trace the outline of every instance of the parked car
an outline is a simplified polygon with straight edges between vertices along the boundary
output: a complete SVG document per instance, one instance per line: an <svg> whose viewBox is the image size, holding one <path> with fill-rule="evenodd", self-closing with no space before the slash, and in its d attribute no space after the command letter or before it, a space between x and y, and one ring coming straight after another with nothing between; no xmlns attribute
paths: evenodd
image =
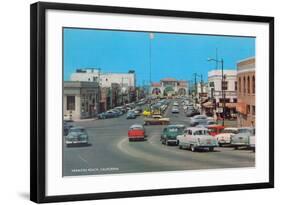
<svg viewBox="0 0 281 205"><path fill-rule="evenodd" d="M131 126L128 131L128 137L129 141L140 140L145 140L146 136L145 130L143 126L144 125L137 124L135 124Z"/></svg>
<svg viewBox="0 0 281 205"><path fill-rule="evenodd" d="M207 125L207 129L209 130L209 134L213 136L215 136L221 133L224 128L224 126L220 125L215 125L211 124L213 125ZM208 124L208 121L207 122Z"/></svg>
<svg viewBox="0 0 281 205"><path fill-rule="evenodd" d="M136 119L137 116L134 111L128 111L126 119Z"/></svg>
<svg viewBox="0 0 281 205"><path fill-rule="evenodd" d="M199 149L209 148L207 149L210 151L214 151L214 148L218 146L217 140L210 135L209 136L208 129L204 128L199 128L191 127L185 129L183 135L179 135L177 138L179 147L181 149L186 148L184 149L189 149L194 152L195 151Z"/></svg>
<svg viewBox="0 0 281 205"><path fill-rule="evenodd" d="M73 125L69 123L64 121L64 136L68 135L70 128L74 127L73 126Z"/></svg>
<svg viewBox="0 0 281 205"><path fill-rule="evenodd" d="M243 127L238 129L238 134L234 135L231 139L231 145L234 146L235 149L238 149L240 147L249 147L250 143L250 136L256 135L255 134L255 128L251 127Z"/></svg>
<svg viewBox="0 0 281 205"><path fill-rule="evenodd" d="M78 127L73 127L69 129L69 132L67 136L65 136L65 144L68 146L75 144L88 144L88 140L89 138L87 133L85 129L85 128L76 126Z"/></svg>
<svg viewBox="0 0 281 205"><path fill-rule="evenodd" d="M231 139L234 135L238 133L238 128L232 127L226 127L228 128L224 128L221 132L221 133L216 136L216 137L218 141L219 146L228 145L231 143Z"/></svg>
<svg viewBox="0 0 281 205"><path fill-rule="evenodd" d="M173 108L172 106L171 113L175 114L176 112L178 114L180 112L178 107L176 106L174 106Z"/></svg>
<svg viewBox="0 0 281 205"><path fill-rule="evenodd" d="M123 113L120 109L116 108L113 109L109 111L116 113L117 118L118 116L122 116L123 114Z"/></svg>
<svg viewBox="0 0 281 205"><path fill-rule="evenodd" d="M188 117L192 117L198 115L200 115L200 112L197 110L193 108L194 109L188 109L186 112L186 116Z"/></svg>
<svg viewBox="0 0 281 205"><path fill-rule="evenodd" d="M185 125L177 124L175 125L170 125L164 128L162 133L161 136L160 141L161 139L162 144L170 145L171 144L177 144L178 142L177 137L178 135L182 135L185 128Z"/></svg>
<svg viewBox="0 0 281 205"><path fill-rule="evenodd" d="M118 113L111 110L109 111L108 111L98 114L98 118L100 119L104 119L118 117Z"/></svg>
<svg viewBox="0 0 281 205"><path fill-rule="evenodd" d="M133 109L133 113L134 112L136 116L140 116L141 114L141 112L139 110L135 109Z"/></svg>
<svg viewBox="0 0 281 205"><path fill-rule="evenodd" d="M146 117L151 115L151 112L147 110L144 110L142 114L144 114L142 115Z"/></svg>
<svg viewBox="0 0 281 205"><path fill-rule="evenodd" d="M254 153L255 151L255 143L256 145L255 141L255 137L256 139L255 135L253 135L249 137L249 146L253 151Z"/></svg>
<svg viewBox="0 0 281 205"><path fill-rule="evenodd" d="M206 116L204 115L196 115L190 119L190 124L191 126L202 125L207 125L207 121L208 121Z"/></svg>
<svg viewBox="0 0 281 205"><path fill-rule="evenodd" d="M63 120L64 118L64 122L73 122L72 117L70 114L68 115L64 115L64 116Z"/></svg>

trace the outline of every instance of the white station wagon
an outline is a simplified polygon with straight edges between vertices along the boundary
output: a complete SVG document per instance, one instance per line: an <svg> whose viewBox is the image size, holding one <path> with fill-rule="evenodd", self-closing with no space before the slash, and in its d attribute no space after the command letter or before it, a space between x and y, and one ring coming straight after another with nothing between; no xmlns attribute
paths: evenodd
<svg viewBox="0 0 281 205"><path fill-rule="evenodd" d="M210 152L211 151L214 151L214 147L217 147L218 145L217 140L212 137L208 132L208 129L199 127L191 127L186 129L185 128L183 135L179 135L177 138L179 147L181 149L186 148L184 149L189 149L194 152L195 151L199 149L208 148Z"/></svg>

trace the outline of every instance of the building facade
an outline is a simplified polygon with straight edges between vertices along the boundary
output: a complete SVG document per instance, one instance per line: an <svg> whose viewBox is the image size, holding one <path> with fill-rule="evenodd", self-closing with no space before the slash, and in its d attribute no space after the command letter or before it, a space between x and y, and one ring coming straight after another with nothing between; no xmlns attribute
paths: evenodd
<svg viewBox="0 0 281 205"><path fill-rule="evenodd" d="M208 96L213 104L212 107L215 111L216 113L220 113L220 115L223 111L224 101L225 99L225 118L233 116L236 112L237 96L237 71L235 70L225 70L223 71L223 75L224 79L223 80L224 84L222 86L222 71L220 70L212 70L208 72Z"/></svg>
<svg viewBox="0 0 281 205"><path fill-rule="evenodd" d="M103 87L111 87L111 83L116 83L120 85L123 89L123 90L127 90L131 87L135 87L136 85L136 76L134 71L132 70L128 71L128 73L108 73L102 72L98 69L77 69L76 72L72 73L69 80L73 81L94 82L99 82L100 86Z"/></svg>
<svg viewBox="0 0 281 205"><path fill-rule="evenodd" d="M150 92L150 94L154 95L165 96L183 96L188 95L188 82L184 80L177 80L173 78L164 78L166 79L161 79L160 82L157 82L151 83Z"/></svg>
<svg viewBox="0 0 281 205"><path fill-rule="evenodd" d="M255 103L255 57L250 57L252 58L245 59L237 63L237 68L238 90L238 100L237 107L238 115L237 119L238 127L249 126L255 126L255 111L256 113Z"/></svg>
<svg viewBox="0 0 281 205"><path fill-rule="evenodd" d="M98 114L99 110L99 87L97 82L80 82L64 81L64 89L63 106L63 110L65 118L74 120L94 117Z"/></svg>

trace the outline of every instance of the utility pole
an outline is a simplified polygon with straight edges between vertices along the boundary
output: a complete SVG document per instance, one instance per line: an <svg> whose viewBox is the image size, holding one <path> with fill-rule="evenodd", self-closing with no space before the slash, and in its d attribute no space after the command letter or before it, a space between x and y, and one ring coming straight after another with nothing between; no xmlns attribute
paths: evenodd
<svg viewBox="0 0 281 205"><path fill-rule="evenodd" d="M123 92L123 78L122 76L121 83L121 93L122 105L124 105Z"/></svg>
<svg viewBox="0 0 281 205"><path fill-rule="evenodd" d="M197 74L196 73L192 74L194 75L194 80L195 92L194 90L195 94L195 100L197 96L197 78L196 80Z"/></svg>
<svg viewBox="0 0 281 205"><path fill-rule="evenodd" d="M223 109L222 113L223 115L222 114L223 119L222 124L224 127L225 115L225 96L224 81L224 77L225 79L224 72L224 62L222 58L221 60L221 64L222 68L221 66L222 78L222 88L221 93L222 91L223 105Z"/></svg>

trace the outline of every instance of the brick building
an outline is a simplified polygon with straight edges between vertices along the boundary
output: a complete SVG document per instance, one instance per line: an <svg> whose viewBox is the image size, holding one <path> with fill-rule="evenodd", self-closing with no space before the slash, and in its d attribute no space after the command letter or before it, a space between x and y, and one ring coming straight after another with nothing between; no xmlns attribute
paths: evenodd
<svg viewBox="0 0 281 205"><path fill-rule="evenodd" d="M237 73L238 87L237 94L238 98L237 109L238 114L237 119L238 127L249 126L255 126L255 111L256 113L255 103L255 57L251 57L238 62L237 65Z"/></svg>

